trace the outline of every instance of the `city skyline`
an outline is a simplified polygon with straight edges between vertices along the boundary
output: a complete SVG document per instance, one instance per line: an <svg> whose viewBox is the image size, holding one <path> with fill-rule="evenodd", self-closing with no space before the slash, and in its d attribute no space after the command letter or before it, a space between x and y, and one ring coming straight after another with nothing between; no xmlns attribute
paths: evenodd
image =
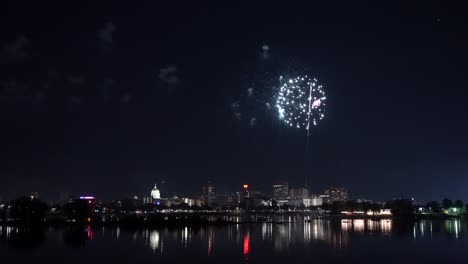
<svg viewBox="0 0 468 264"><path fill-rule="evenodd" d="M81 199L86 199L90 198L108 202L135 199L143 203L154 204L157 200L186 199L198 200L201 204L208 205L220 205L220 201L233 205L242 203L244 197L257 198L261 197L266 200L273 201L285 201L320 198L320 205L323 203L331 204L334 202L343 202L352 201L360 203L365 202L382 203L396 199L406 199L423 204L438 200L426 200L413 196L394 195L383 199L377 199L350 192L346 187L337 185L331 185L319 190L311 189L307 182L303 185L292 186L287 182L283 181L272 184L268 191L263 191L269 188L259 188L246 183L239 186L219 190L217 185L211 181L207 181L199 186L199 190L188 193L166 192L166 190L161 190L158 184L154 184L152 188L142 191L129 192L128 194L121 194L110 198L100 196L99 193L95 193L84 191L75 193L71 193L67 191L61 191L56 195L46 194L35 191L22 193L14 197L4 197L0 196L0 202L6 202L21 197L39 198L45 202L62 204L64 200ZM444 196L443 199L450 199L460 200L460 197L448 196ZM461 202L466 202L462 198Z"/></svg>

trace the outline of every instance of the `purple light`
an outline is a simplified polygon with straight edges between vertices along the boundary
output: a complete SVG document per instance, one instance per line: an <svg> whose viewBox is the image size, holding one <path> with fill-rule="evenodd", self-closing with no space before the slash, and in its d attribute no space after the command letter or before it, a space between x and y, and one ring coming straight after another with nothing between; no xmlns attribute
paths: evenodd
<svg viewBox="0 0 468 264"><path fill-rule="evenodd" d="M83 200L93 200L96 198L93 196L80 196L80 199Z"/></svg>

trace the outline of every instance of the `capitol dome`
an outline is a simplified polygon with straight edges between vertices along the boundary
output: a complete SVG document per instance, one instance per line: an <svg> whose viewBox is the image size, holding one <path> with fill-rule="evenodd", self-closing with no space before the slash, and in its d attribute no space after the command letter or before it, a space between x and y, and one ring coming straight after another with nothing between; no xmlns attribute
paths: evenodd
<svg viewBox="0 0 468 264"><path fill-rule="evenodd" d="M161 198L159 189L157 188L156 183L155 185L151 192L151 197L154 199L159 199Z"/></svg>

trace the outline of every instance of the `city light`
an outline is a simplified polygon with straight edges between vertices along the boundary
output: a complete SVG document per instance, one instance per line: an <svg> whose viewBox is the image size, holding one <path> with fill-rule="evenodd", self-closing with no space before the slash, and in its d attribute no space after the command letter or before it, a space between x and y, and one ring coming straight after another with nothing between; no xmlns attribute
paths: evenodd
<svg viewBox="0 0 468 264"><path fill-rule="evenodd" d="M82 200L93 200L96 198L93 196L80 196L79 198Z"/></svg>

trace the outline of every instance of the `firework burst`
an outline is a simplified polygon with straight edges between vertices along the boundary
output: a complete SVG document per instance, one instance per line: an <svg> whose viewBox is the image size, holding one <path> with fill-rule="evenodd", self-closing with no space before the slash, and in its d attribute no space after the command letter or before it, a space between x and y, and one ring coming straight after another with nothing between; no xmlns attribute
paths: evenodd
<svg viewBox="0 0 468 264"><path fill-rule="evenodd" d="M276 97L276 109L280 120L282 120L288 127L294 127L299 129L304 128L309 132L312 125L316 126L320 120L324 119L325 113L326 96L321 84L320 86L317 80L306 75L293 78L286 78L280 77L280 87Z"/></svg>

